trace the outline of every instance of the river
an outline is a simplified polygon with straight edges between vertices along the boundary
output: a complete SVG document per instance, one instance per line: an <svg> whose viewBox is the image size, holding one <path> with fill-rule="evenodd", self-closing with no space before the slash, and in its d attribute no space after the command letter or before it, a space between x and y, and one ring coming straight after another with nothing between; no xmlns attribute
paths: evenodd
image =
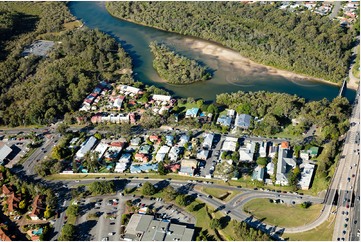
<svg viewBox="0 0 361 242"><path fill-rule="evenodd" d="M95 29L96 28L114 37L130 55L133 61L134 78L144 83L153 85L164 88L175 96L180 97L187 97L202 98L205 100L214 100L217 94L228 92L235 92L239 90L246 91L257 91L261 90L273 92L281 92L298 95L310 100L319 100L323 98L332 99L338 95L339 87L328 83L312 80L305 78L296 78L289 75L283 75L281 70L281 72L250 62L236 53L228 49L209 42L172 33L132 23L115 18L108 13L103 2L70 2L68 5L70 10L73 15L84 22L87 27ZM152 66L153 57L148 46L150 42L154 40L165 43L179 53L188 57L196 60L204 64L212 70L213 76L211 80L187 85L171 85L164 82L158 75ZM344 94L350 101L354 100L356 91L347 89ZM225 55L218 55L217 53L226 53L227 58L224 58Z"/></svg>

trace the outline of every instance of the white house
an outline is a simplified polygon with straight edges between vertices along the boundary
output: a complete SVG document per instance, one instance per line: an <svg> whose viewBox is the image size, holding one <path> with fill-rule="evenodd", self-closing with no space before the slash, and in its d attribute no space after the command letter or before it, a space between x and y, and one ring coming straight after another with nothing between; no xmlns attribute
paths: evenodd
<svg viewBox="0 0 361 242"><path fill-rule="evenodd" d="M107 151L108 147L108 144L100 142L93 151L98 153L98 158L101 159L106 151Z"/></svg>
<svg viewBox="0 0 361 242"><path fill-rule="evenodd" d="M251 117L250 115L244 114L240 114L240 115L237 113L235 121L235 127L237 127L243 129L248 129L250 125Z"/></svg>
<svg viewBox="0 0 361 242"><path fill-rule="evenodd" d="M158 101L165 102L169 102L171 100L171 96L164 95L160 95L154 94L152 97L153 100Z"/></svg>
<svg viewBox="0 0 361 242"><path fill-rule="evenodd" d="M121 108L123 100L125 99L123 98L119 98L119 97L115 99L113 103L113 107L119 109Z"/></svg>
<svg viewBox="0 0 361 242"><path fill-rule="evenodd" d="M201 151L197 152L197 159L206 160L208 159L209 154L209 150L202 150L204 149L200 150Z"/></svg>
<svg viewBox="0 0 361 242"><path fill-rule="evenodd" d="M236 151L237 144L238 140L238 138L232 137L226 137L225 141L223 143L221 150L224 151L234 151L232 152Z"/></svg>
<svg viewBox="0 0 361 242"><path fill-rule="evenodd" d="M289 149L289 147L288 142L282 142L282 143L279 149L277 167L276 180L276 184L281 185L288 185L288 179L286 175L290 171L290 167L294 168L296 165L296 163L293 158L289 158L293 156L292 155Z"/></svg>
<svg viewBox="0 0 361 242"><path fill-rule="evenodd" d="M254 170L252 176L252 180L254 180L263 181L264 179L264 168L260 166L257 166Z"/></svg>
<svg viewBox="0 0 361 242"><path fill-rule="evenodd" d="M316 167L312 164L307 164L309 163L305 164L304 163L303 168L301 165L301 179L300 179L298 184L301 188L303 190L308 190L310 187L312 178L314 171L314 167Z"/></svg>
<svg viewBox="0 0 361 242"><path fill-rule="evenodd" d="M240 161L253 161L255 150L255 143L253 142L248 142L245 144L246 145L239 148L239 153Z"/></svg>
<svg viewBox="0 0 361 242"><path fill-rule="evenodd" d="M170 150L168 156L171 162L172 161L177 161L179 153L180 153L180 148L176 146L173 146Z"/></svg>
<svg viewBox="0 0 361 242"><path fill-rule="evenodd" d="M259 148L259 153L260 157L266 157L267 155L267 142L261 142Z"/></svg>
<svg viewBox="0 0 361 242"><path fill-rule="evenodd" d="M268 155L270 158L274 158L276 154L278 151L278 145L273 145L275 144L271 145L270 145L268 149Z"/></svg>
<svg viewBox="0 0 361 242"><path fill-rule="evenodd" d="M128 163L118 162L117 161L116 166L114 170L114 172L118 173L122 173L127 169Z"/></svg>
<svg viewBox="0 0 361 242"><path fill-rule="evenodd" d="M126 85L119 85L118 87L121 91L125 93L125 92L134 93L132 94L137 94L141 91L139 90L141 89L130 86Z"/></svg>
<svg viewBox="0 0 361 242"><path fill-rule="evenodd" d="M163 145L158 151L155 158L157 162L159 162L163 161L165 157L168 153L170 149L171 148L165 145Z"/></svg>
<svg viewBox="0 0 361 242"><path fill-rule="evenodd" d="M205 149L211 149L212 147L213 142L214 134L208 133L206 135L205 133L204 140L202 146Z"/></svg>
<svg viewBox="0 0 361 242"><path fill-rule="evenodd" d="M79 159L83 158L87 152L91 150L94 146L96 144L97 140L95 137L91 136L81 145L81 148L77 151L76 156Z"/></svg>

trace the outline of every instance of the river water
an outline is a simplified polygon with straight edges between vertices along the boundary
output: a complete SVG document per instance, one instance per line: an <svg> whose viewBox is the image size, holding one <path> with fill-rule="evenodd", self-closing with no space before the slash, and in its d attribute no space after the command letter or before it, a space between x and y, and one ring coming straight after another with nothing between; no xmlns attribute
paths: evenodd
<svg viewBox="0 0 361 242"><path fill-rule="evenodd" d="M156 29L132 23L115 18L110 15L102 2L79 2L69 2L69 8L72 14L84 22L87 27L100 30L111 35L119 41L122 46L129 54L133 61L134 78L144 83L161 87L171 92L174 96L185 97L203 98L205 100L214 100L217 94L228 92L235 92L239 90L246 91L257 91L261 90L273 92L281 92L298 95L310 100L319 100L323 98L332 99L338 95L339 87L327 83L306 79L295 78L287 77L260 65L251 63L230 50L213 44L202 40L201 45L197 39L163 31ZM163 42L179 53L188 57L196 60L204 64L212 70L213 76L211 80L187 85L171 85L164 82L158 75L152 66L153 56L149 48L149 42L154 41ZM344 94L350 101L354 101L356 91L347 89ZM224 55L218 55L219 51L230 53L229 58L223 58Z"/></svg>

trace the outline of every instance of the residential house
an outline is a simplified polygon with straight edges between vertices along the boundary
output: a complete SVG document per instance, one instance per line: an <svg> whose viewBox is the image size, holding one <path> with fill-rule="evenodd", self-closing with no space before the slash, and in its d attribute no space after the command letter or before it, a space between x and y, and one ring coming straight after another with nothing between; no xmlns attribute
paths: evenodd
<svg viewBox="0 0 361 242"><path fill-rule="evenodd" d="M260 143L259 149L259 153L260 157L266 157L267 155L267 142L264 142L264 141Z"/></svg>
<svg viewBox="0 0 361 242"><path fill-rule="evenodd" d="M119 162L124 163L129 163L131 159L132 154L130 153L123 153L119 160Z"/></svg>
<svg viewBox="0 0 361 242"><path fill-rule="evenodd" d="M197 159L203 160L207 160L208 159L209 153L211 151L202 149L198 152L197 153Z"/></svg>
<svg viewBox="0 0 361 242"><path fill-rule="evenodd" d="M158 164L155 164L147 163L145 164L132 164L130 167L130 172L133 173L140 173L144 172L157 171L158 169Z"/></svg>
<svg viewBox="0 0 361 242"><path fill-rule="evenodd" d="M160 143L161 142L161 138L157 135L150 135L149 138L150 141L154 143Z"/></svg>
<svg viewBox="0 0 361 242"><path fill-rule="evenodd" d="M145 154L141 153L137 153L136 155L135 153L134 159L140 162L147 162L149 161L149 157Z"/></svg>
<svg viewBox="0 0 361 242"><path fill-rule="evenodd" d="M236 111L232 109L228 109L226 110L227 112L227 116L230 116L228 117L234 118L235 114L236 116Z"/></svg>
<svg viewBox="0 0 361 242"><path fill-rule="evenodd" d="M276 154L278 151L278 145L273 144L268 146L269 147L268 150L268 155L270 158L274 158Z"/></svg>
<svg viewBox="0 0 361 242"><path fill-rule="evenodd" d="M199 108L190 108L192 109L187 109L185 116L187 118L193 118L197 117L199 112Z"/></svg>
<svg viewBox="0 0 361 242"><path fill-rule="evenodd" d="M141 89L126 85L121 85L117 86L117 88L118 89L124 93L127 94L127 93L131 93L136 95L140 93Z"/></svg>
<svg viewBox="0 0 361 242"><path fill-rule="evenodd" d="M273 162L269 162L266 167L267 173L267 174L271 176L274 175L274 163Z"/></svg>
<svg viewBox="0 0 361 242"><path fill-rule="evenodd" d="M159 162L164 161L165 157L168 153L170 149L171 148L165 145L163 145L158 151L155 158L157 162Z"/></svg>
<svg viewBox="0 0 361 242"><path fill-rule="evenodd" d="M301 150L300 153L300 158L304 161L310 160L309 159L309 153L305 150Z"/></svg>
<svg viewBox="0 0 361 242"><path fill-rule="evenodd" d="M174 162L177 161L179 155L181 151L181 148L176 146L173 146L170 150L168 156L171 162L172 161Z"/></svg>
<svg viewBox="0 0 361 242"><path fill-rule="evenodd" d="M243 129L248 129L250 127L251 119L252 117L250 115L246 114L238 114L237 112L235 123L235 127Z"/></svg>
<svg viewBox="0 0 361 242"><path fill-rule="evenodd" d="M292 157L292 155L290 151L289 143L287 142L282 142L279 149L277 167L276 180L276 184L281 185L288 185L287 173L293 168L297 165L295 161Z"/></svg>
<svg viewBox="0 0 361 242"><path fill-rule="evenodd" d="M127 169L128 165L128 163L121 162L117 162L114 170L115 173L122 173Z"/></svg>
<svg viewBox="0 0 361 242"><path fill-rule="evenodd" d="M224 151L232 151L232 152L236 151L238 140L238 138L234 137L226 137L225 141L223 143L221 150Z"/></svg>
<svg viewBox="0 0 361 242"><path fill-rule="evenodd" d="M39 220L39 217L42 217L44 212L46 208L45 200L45 196L43 195L36 195L34 199L33 198L32 211L30 215L29 215L32 220Z"/></svg>
<svg viewBox="0 0 361 242"><path fill-rule="evenodd" d="M97 152L98 156L98 158L100 161L107 150L108 148L108 144L101 142L95 147L94 152Z"/></svg>
<svg viewBox="0 0 361 242"><path fill-rule="evenodd" d="M185 144L189 142L190 138L189 136L184 134L184 135L181 136L179 140L179 144L180 146L184 146Z"/></svg>
<svg viewBox="0 0 361 242"><path fill-rule="evenodd" d="M141 138L139 137L134 137L136 138L132 138L130 141L130 145L133 146L139 146L139 145L141 142Z"/></svg>
<svg viewBox="0 0 361 242"><path fill-rule="evenodd" d="M169 102L171 100L171 96L163 95L158 95L154 94L152 97L153 100L158 101L165 102Z"/></svg>
<svg viewBox="0 0 361 242"><path fill-rule="evenodd" d="M140 146L138 153L141 154L147 155L150 154L150 153L152 146L147 144Z"/></svg>
<svg viewBox="0 0 361 242"><path fill-rule="evenodd" d="M239 153L240 161L250 162L254 160L254 156L256 144L255 142L245 142L245 145L240 147L239 149Z"/></svg>
<svg viewBox="0 0 361 242"><path fill-rule="evenodd" d="M264 179L264 168L260 166L257 166L254 170L252 176L252 180L254 180L263 181Z"/></svg>
<svg viewBox="0 0 361 242"><path fill-rule="evenodd" d="M212 147L214 136L214 134L210 133L206 133L204 136L204 140L202 145L203 149L211 149Z"/></svg>
<svg viewBox="0 0 361 242"><path fill-rule="evenodd" d="M230 127L231 126L232 118L230 116L222 115L220 116L219 116L217 120L217 124L221 125L222 126Z"/></svg>
<svg viewBox="0 0 361 242"><path fill-rule="evenodd" d="M119 113L118 115L114 114L110 114L106 116L102 116L101 118L101 122L118 123L129 123L129 114L123 114Z"/></svg>
<svg viewBox="0 0 361 242"><path fill-rule="evenodd" d="M8 205L7 212L10 216L11 215L13 214L14 210L19 208L19 204L21 200L22 199L21 194L15 194L13 187L11 185L9 186L3 185L2 188L2 192L3 196L7 197L6 201L7 207Z"/></svg>
<svg viewBox="0 0 361 242"><path fill-rule="evenodd" d="M165 165L166 169L173 171L171 172L176 172L180 170L180 166L181 167L179 163L172 163L174 164L170 164L166 166Z"/></svg>
<svg viewBox="0 0 361 242"><path fill-rule="evenodd" d="M174 136L172 135L166 135L165 139L166 137L166 143L168 146L172 146L174 141Z"/></svg>
<svg viewBox="0 0 361 242"><path fill-rule="evenodd" d="M123 101L124 101L124 96L119 96L121 97L116 98L113 103L113 108L115 108L119 110L121 109Z"/></svg>
<svg viewBox="0 0 361 242"><path fill-rule="evenodd" d="M310 188L311 182L313 176L315 165L311 164L305 164L302 166L301 164L301 178L298 183L298 186L303 190L307 190Z"/></svg>
<svg viewBox="0 0 361 242"><path fill-rule="evenodd" d="M198 163L198 161L194 159L183 159L181 162L181 167L178 173L180 175L194 176L194 173L197 167Z"/></svg>
<svg viewBox="0 0 361 242"><path fill-rule="evenodd" d="M121 152L122 151L125 144L124 142L113 142L111 143L110 143L107 150L104 155L104 159L107 161L114 161L118 160L119 157Z"/></svg>
<svg viewBox="0 0 361 242"><path fill-rule="evenodd" d="M90 136L81 146L81 148L77 151L76 156L77 159L80 159L84 157L86 153L90 151L95 145L97 143L97 139L93 136Z"/></svg>

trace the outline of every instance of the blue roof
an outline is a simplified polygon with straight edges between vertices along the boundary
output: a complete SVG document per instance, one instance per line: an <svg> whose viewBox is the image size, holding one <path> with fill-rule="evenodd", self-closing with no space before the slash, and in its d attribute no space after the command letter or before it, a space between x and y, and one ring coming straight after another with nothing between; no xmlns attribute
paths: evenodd
<svg viewBox="0 0 361 242"><path fill-rule="evenodd" d="M133 173L139 173L143 171L144 172L151 171L149 170L157 171L158 169L158 164L154 164L148 163L147 164L135 165L131 165L130 168L130 172Z"/></svg>
<svg viewBox="0 0 361 242"><path fill-rule="evenodd" d="M228 116L224 115L220 116L217 120L217 122L221 124L222 125L226 126L230 126L231 124L232 118Z"/></svg>
<svg viewBox="0 0 361 242"><path fill-rule="evenodd" d="M186 112L186 116L190 115L191 116L196 116L198 114L199 110L199 108L190 108L192 109L188 109Z"/></svg>

